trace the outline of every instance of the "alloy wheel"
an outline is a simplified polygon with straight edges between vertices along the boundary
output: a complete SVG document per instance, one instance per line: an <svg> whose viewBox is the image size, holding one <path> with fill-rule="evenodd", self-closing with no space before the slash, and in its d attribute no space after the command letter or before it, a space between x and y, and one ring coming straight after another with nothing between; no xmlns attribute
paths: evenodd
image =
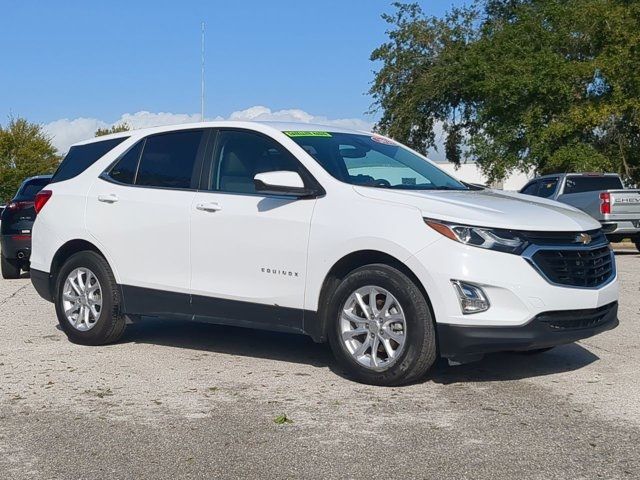
<svg viewBox="0 0 640 480"><path fill-rule="evenodd" d="M365 286L356 290L349 296L340 312L340 318L339 322L341 339L346 349L357 362L367 368L378 371L386 370L397 361L403 350L406 342L407 328L406 317L398 300L386 289L376 286Z"/></svg>
<svg viewBox="0 0 640 480"><path fill-rule="evenodd" d="M90 270L83 267L75 269L68 274L63 287L63 306L64 314L67 320L76 330L83 331L87 331L94 327L99 319L102 308L102 291L100 283L95 274Z"/></svg>

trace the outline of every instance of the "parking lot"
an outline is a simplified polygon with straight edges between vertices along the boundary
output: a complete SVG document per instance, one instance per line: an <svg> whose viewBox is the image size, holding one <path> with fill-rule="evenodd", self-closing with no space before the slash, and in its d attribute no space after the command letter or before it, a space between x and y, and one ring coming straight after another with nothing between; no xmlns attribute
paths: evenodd
<svg viewBox="0 0 640 480"><path fill-rule="evenodd" d="M70 344L58 328L53 306L39 298L27 278L0 283L0 469L2 478L20 479L73 478L363 478L640 478L640 256L633 250L620 250L616 256L621 283L620 326L615 330L538 356L494 354L477 363L456 367L439 366L425 382L401 388L376 388L351 382L335 367L329 349L304 337L201 324L144 320L129 327L122 342L104 347L86 347Z"/></svg>

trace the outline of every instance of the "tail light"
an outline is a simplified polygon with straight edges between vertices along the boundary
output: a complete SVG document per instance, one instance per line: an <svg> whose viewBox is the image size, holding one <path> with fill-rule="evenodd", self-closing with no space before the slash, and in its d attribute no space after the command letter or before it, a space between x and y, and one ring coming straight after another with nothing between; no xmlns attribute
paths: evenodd
<svg viewBox="0 0 640 480"><path fill-rule="evenodd" d="M37 215L42 209L51 197L53 192L50 190L43 190L36 194L34 204L34 208Z"/></svg>
<svg viewBox="0 0 640 480"><path fill-rule="evenodd" d="M606 192L602 192L604 193L600 193L600 201L601 199L600 210L601 214L610 214L611 212L611 200L610 193Z"/></svg>
<svg viewBox="0 0 640 480"><path fill-rule="evenodd" d="M6 208L11 211L15 211L27 208L34 206L33 202L18 201L16 202L12 202L8 204Z"/></svg>

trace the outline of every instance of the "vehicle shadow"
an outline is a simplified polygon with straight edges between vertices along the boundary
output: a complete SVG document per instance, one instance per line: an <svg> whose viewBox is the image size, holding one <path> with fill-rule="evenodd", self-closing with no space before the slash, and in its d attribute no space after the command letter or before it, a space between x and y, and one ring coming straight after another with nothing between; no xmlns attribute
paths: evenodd
<svg viewBox="0 0 640 480"><path fill-rule="evenodd" d="M307 336L195 322L149 318L143 318L128 326L120 342L130 342L152 344L239 356L261 358L309 365L320 368L330 367L333 359L328 346L315 343Z"/></svg>
<svg viewBox="0 0 640 480"><path fill-rule="evenodd" d="M462 365L449 367L443 360L430 377L433 382L444 384L495 381L509 381L549 375L577 370L597 361L599 357L579 344L573 343L566 345L559 346L547 352L532 355L527 353L509 352L491 354L487 355L480 361Z"/></svg>
<svg viewBox="0 0 640 480"><path fill-rule="evenodd" d="M184 321L144 318L128 326L121 342L143 343L247 357L261 358L308 365L318 368L327 368L337 375L348 379L349 375L336 363L328 345L315 343L307 336ZM576 343L558 347L548 352L537 355L530 355L515 353L503 353L488 355L478 362L457 366L448 366L445 360L439 361L427 377L418 383L433 381L442 384L494 381L509 381L577 370L596 361L599 357Z"/></svg>

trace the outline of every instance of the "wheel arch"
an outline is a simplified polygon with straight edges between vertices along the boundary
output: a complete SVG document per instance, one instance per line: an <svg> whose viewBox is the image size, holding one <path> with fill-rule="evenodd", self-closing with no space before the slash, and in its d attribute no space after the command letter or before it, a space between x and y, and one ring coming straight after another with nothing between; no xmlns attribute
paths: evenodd
<svg viewBox="0 0 640 480"><path fill-rule="evenodd" d="M110 263L106 257L98 247L89 241L82 239L75 239L66 242L58 248L52 259L50 270L50 277L52 287L55 283L55 280L60 269L66 260L76 253L83 251L92 251L103 257L108 264Z"/></svg>
<svg viewBox="0 0 640 480"><path fill-rule="evenodd" d="M330 269L326 275L320 289L317 311L309 323L305 322L305 330L316 342L325 342L327 338L327 330L329 322L326 306L328 300L342 280L350 273L358 268L368 265L377 264L383 264L395 268L407 276L420 290L428 304L432 316L435 320L433 307L425 287L411 268L394 256L378 250L367 249L352 252L339 259Z"/></svg>

